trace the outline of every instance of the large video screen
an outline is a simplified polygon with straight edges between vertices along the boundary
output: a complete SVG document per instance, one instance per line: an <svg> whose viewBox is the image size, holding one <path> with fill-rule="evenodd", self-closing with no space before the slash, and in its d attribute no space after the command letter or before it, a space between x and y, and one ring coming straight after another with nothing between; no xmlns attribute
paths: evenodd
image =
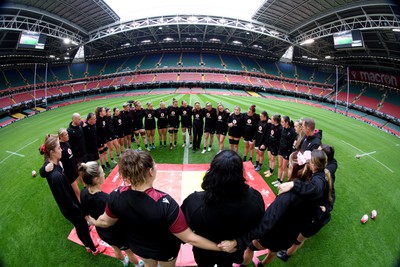
<svg viewBox="0 0 400 267"><path fill-rule="evenodd" d="M36 49L43 50L45 46L46 39L46 35L41 34L37 32L23 31L22 31L17 45L17 49Z"/></svg>
<svg viewBox="0 0 400 267"><path fill-rule="evenodd" d="M360 31L358 30L354 30L352 31L347 31L335 33L333 34L334 44L334 48L337 49L358 48L363 48L364 46L362 35Z"/></svg>

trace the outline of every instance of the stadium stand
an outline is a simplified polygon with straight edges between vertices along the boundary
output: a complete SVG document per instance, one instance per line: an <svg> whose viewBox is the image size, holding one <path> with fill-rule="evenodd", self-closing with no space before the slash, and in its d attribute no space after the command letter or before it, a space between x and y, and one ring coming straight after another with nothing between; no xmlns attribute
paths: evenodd
<svg viewBox="0 0 400 267"><path fill-rule="evenodd" d="M69 65L70 70L73 79L84 78L85 76L86 68L86 64L84 63L77 63Z"/></svg>
<svg viewBox="0 0 400 267"><path fill-rule="evenodd" d="M182 58L183 66L186 67L202 67L201 62L200 55L202 54L198 53L182 53Z"/></svg>
<svg viewBox="0 0 400 267"><path fill-rule="evenodd" d="M256 64L256 62L252 59L248 57L238 56L238 58L243 65L245 66L245 70L248 72L263 72L260 70L260 66Z"/></svg>
<svg viewBox="0 0 400 267"><path fill-rule="evenodd" d="M287 78L295 79L295 69L294 65L291 64L278 62L277 65L283 76Z"/></svg>
<svg viewBox="0 0 400 267"><path fill-rule="evenodd" d="M176 53L164 53L162 56L162 58L159 63L159 67L157 68L176 68L178 67L178 63L180 60L180 54Z"/></svg>
<svg viewBox="0 0 400 267"><path fill-rule="evenodd" d="M223 66L221 60L218 55L219 54L206 53L202 53L203 63L204 61L204 66L207 68L212 68L223 69Z"/></svg>
<svg viewBox="0 0 400 267"><path fill-rule="evenodd" d="M162 54L153 54L151 55L145 55L142 61L141 62L140 67L137 69L141 70L148 69L152 69L157 68L157 65L162 57Z"/></svg>
<svg viewBox="0 0 400 267"><path fill-rule="evenodd" d="M257 60L258 64L263 68L266 74L274 75L279 77L280 75L274 63L274 62L267 60Z"/></svg>
<svg viewBox="0 0 400 267"><path fill-rule="evenodd" d="M226 66L226 69L240 71L244 71L245 69L240 62L236 56L232 55L220 54L220 56L222 60Z"/></svg>

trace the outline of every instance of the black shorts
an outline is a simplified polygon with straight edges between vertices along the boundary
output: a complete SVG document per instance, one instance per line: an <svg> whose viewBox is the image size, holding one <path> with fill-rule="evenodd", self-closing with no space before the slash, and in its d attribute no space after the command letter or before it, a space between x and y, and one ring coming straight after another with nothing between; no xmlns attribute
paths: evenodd
<svg viewBox="0 0 400 267"><path fill-rule="evenodd" d="M265 151L267 150L267 147L264 146L263 150L261 147L261 144L258 148L257 145L255 148L259 150L264 152Z"/></svg>
<svg viewBox="0 0 400 267"><path fill-rule="evenodd" d="M107 138L107 142L110 142L116 139L117 137L115 134L111 136L108 136Z"/></svg>
<svg viewBox="0 0 400 267"><path fill-rule="evenodd" d="M146 130L154 130L156 128L155 125L147 126L146 124L145 129Z"/></svg>
<svg viewBox="0 0 400 267"><path fill-rule="evenodd" d="M254 142L253 138L249 137L244 137L244 141L247 142Z"/></svg>
<svg viewBox="0 0 400 267"><path fill-rule="evenodd" d="M268 146L268 151L270 151L270 152L273 156L277 156L278 154L278 152L279 148L275 146Z"/></svg>
<svg viewBox="0 0 400 267"><path fill-rule="evenodd" d="M99 160L99 154L97 153L93 154L95 153L88 153L87 156L87 161L95 161Z"/></svg>
<svg viewBox="0 0 400 267"><path fill-rule="evenodd" d="M317 234L322 228L324 226L330 221L331 217L330 213L328 212L324 212L322 216L318 219L313 221L308 224L307 224L301 229L301 233L304 237L308 238L313 236Z"/></svg>
<svg viewBox="0 0 400 267"><path fill-rule="evenodd" d="M178 129L179 127L179 123L177 124L172 124L168 125L168 128L173 128Z"/></svg>
<svg viewBox="0 0 400 267"><path fill-rule="evenodd" d="M220 130L216 130L216 134L218 134L226 136L227 132L228 131Z"/></svg>
<svg viewBox="0 0 400 267"><path fill-rule="evenodd" d="M278 151L278 155L282 156L285 160L288 160L290 156L290 154L293 152L289 149L290 150L284 149L279 149Z"/></svg>
<svg viewBox="0 0 400 267"><path fill-rule="evenodd" d="M181 121L181 128L192 128L192 122L188 121L188 122Z"/></svg>
<svg viewBox="0 0 400 267"><path fill-rule="evenodd" d="M131 130L129 129L125 129L124 132L124 136L127 136L132 134Z"/></svg>
<svg viewBox="0 0 400 267"><path fill-rule="evenodd" d="M126 135L123 133L119 133L115 134L116 138L122 138Z"/></svg>
<svg viewBox="0 0 400 267"><path fill-rule="evenodd" d="M204 129L204 133L216 134L215 133L215 127L207 127Z"/></svg>
<svg viewBox="0 0 400 267"><path fill-rule="evenodd" d="M136 128L134 128L134 132L142 130L144 130L143 126Z"/></svg>

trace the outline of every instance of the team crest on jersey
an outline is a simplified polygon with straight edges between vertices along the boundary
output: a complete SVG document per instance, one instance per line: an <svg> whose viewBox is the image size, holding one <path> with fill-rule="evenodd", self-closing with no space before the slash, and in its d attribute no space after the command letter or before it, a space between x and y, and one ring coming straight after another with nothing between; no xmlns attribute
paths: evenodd
<svg viewBox="0 0 400 267"><path fill-rule="evenodd" d="M184 112L183 110L183 115L186 115L187 113L186 109Z"/></svg>
<svg viewBox="0 0 400 267"><path fill-rule="evenodd" d="M197 117L195 118L199 118L199 114L194 115Z"/></svg>
<svg viewBox="0 0 400 267"><path fill-rule="evenodd" d="M260 126L258 127L259 131L262 131L262 126Z"/></svg>
<svg viewBox="0 0 400 267"><path fill-rule="evenodd" d="M148 118L151 118L152 116L152 114L148 114Z"/></svg>
<svg viewBox="0 0 400 267"><path fill-rule="evenodd" d="M162 116L160 117L164 117L164 113L159 114Z"/></svg>
<svg viewBox="0 0 400 267"><path fill-rule="evenodd" d="M106 123L106 122L104 120L102 123L104 127Z"/></svg>
<svg viewBox="0 0 400 267"><path fill-rule="evenodd" d="M237 120L233 120L232 123L235 124L237 123Z"/></svg>
<svg viewBox="0 0 400 267"><path fill-rule="evenodd" d="M210 118L210 113L206 113L207 118Z"/></svg>
<svg viewBox="0 0 400 267"><path fill-rule="evenodd" d="M274 134L274 130L271 130L271 136L275 135Z"/></svg>
<svg viewBox="0 0 400 267"><path fill-rule="evenodd" d="M163 203L171 204L170 203L168 199L164 197L162 200Z"/></svg>
<svg viewBox="0 0 400 267"><path fill-rule="evenodd" d="M118 119L118 124L121 125L122 121L121 119Z"/></svg>
<svg viewBox="0 0 400 267"><path fill-rule="evenodd" d="M218 120L221 120L222 118L223 117L219 115L218 118Z"/></svg>
<svg viewBox="0 0 400 267"><path fill-rule="evenodd" d="M252 119L248 119L247 122L249 124L251 124L252 121L250 120Z"/></svg>
<svg viewBox="0 0 400 267"><path fill-rule="evenodd" d="M69 147L67 151L70 156L72 153L72 151Z"/></svg>

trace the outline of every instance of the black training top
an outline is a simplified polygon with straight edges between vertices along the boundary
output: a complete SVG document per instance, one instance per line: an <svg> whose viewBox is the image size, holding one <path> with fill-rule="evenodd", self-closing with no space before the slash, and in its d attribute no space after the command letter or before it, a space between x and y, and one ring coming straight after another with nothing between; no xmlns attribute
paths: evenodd
<svg viewBox="0 0 400 267"><path fill-rule="evenodd" d="M85 188L81 191L80 195L82 210L85 215L89 215L95 219L96 219L104 213L105 209L109 196L106 192L98 192L94 194L90 194L87 188ZM121 229L121 223L117 221L117 223L107 228L95 227L101 239L112 245L114 245L113 239L117 238L120 239L122 234L123 229Z"/></svg>
<svg viewBox="0 0 400 267"><path fill-rule="evenodd" d="M260 119L260 117L258 114L254 114L251 116L250 116L246 113L243 114L244 122L244 131L243 135L245 139L253 139L254 135L257 130L258 123Z"/></svg>
<svg viewBox="0 0 400 267"><path fill-rule="evenodd" d="M191 194L184 200L181 208L191 229L198 234L217 243L223 240L230 240L245 234L251 229L257 226L262 218L265 210L263 199L260 192L250 187L248 193L242 198L238 198L233 201L228 201L216 204L206 204L204 200L205 192L195 192ZM193 247L195 258L198 264L209 264L211 267L214 264L221 264L222 262L241 263L243 259L243 250L240 250L235 253L230 254L223 252L210 251Z"/></svg>
<svg viewBox="0 0 400 267"><path fill-rule="evenodd" d="M46 178L51 191L61 212L65 218L71 221L80 217L83 215L80 204L66 176L64 175L62 167L59 165L54 165L53 171L52 171L46 175Z"/></svg>
<svg viewBox="0 0 400 267"><path fill-rule="evenodd" d="M80 158L86 155L87 154L83 130L81 125L77 126L73 126L71 121L67 130L69 135L69 143L71 147L72 151L75 156L75 157Z"/></svg>
<svg viewBox="0 0 400 267"><path fill-rule="evenodd" d="M167 111L168 123L170 127L177 126L179 126L179 107L175 107L171 105L172 106L168 106Z"/></svg>
<svg viewBox="0 0 400 267"><path fill-rule="evenodd" d="M205 115L202 109L196 110L198 109L193 109L193 125L196 127L200 127L202 128L204 124L204 119Z"/></svg>
<svg viewBox="0 0 400 267"><path fill-rule="evenodd" d="M167 118L167 113L168 111L165 107L164 109L158 108L156 111L155 115L157 119L157 128L161 129L163 128L167 128L168 123Z"/></svg>
<svg viewBox="0 0 400 267"><path fill-rule="evenodd" d="M193 107L189 105L185 106L187 107L181 106L179 109L179 113L181 120L181 124L184 125L192 125L192 113Z"/></svg>
<svg viewBox="0 0 400 267"><path fill-rule="evenodd" d="M113 218L117 218L130 225L126 232L129 246L133 252L145 258L149 258L166 261L172 257L176 257L179 251L180 245L180 240L175 237L172 233L180 233L188 228L185 218L177 202L169 195L153 188L150 188L143 192L132 190L131 187L121 187L111 193L105 211L107 215Z"/></svg>
<svg viewBox="0 0 400 267"><path fill-rule="evenodd" d="M267 120L262 121L260 120L258 124L258 126L256 132L254 136L255 143L255 147L259 147L260 148L262 144L263 145L264 145L266 149L268 147L269 137L270 133L271 125Z"/></svg>

